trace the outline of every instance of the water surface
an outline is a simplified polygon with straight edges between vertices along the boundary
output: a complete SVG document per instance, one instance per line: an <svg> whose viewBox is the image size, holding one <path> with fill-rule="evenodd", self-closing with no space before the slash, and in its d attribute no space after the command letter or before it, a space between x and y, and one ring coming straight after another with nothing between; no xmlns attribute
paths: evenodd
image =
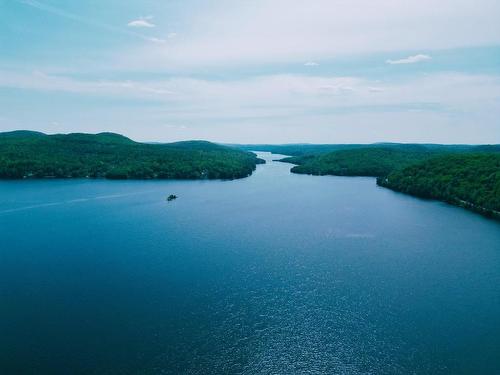
<svg viewBox="0 0 500 375"><path fill-rule="evenodd" d="M278 156L262 153L268 161L249 178L232 181L143 181L57 180L0 182L0 374L325 374L500 374L500 224L467 211L438 202L421 200L378 187L372 178L322 177L289 174L290 165L271 161ZM180 197L171 203L164 198L173 193Z"/></svg>

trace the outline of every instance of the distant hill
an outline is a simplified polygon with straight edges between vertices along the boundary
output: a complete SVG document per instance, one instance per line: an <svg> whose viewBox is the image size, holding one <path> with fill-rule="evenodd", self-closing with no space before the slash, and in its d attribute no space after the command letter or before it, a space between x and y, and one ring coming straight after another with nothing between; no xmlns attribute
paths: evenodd
<svg viewBox="0 0 500 375"><path fill-rule="evenodd" d="M280 145L256 144L230 145L244 150L255 151L261 151L292 156L316 155L345 150L370 149L378 148L399 150L404 151L427 152L471 152L474 150L500 151L500 145L482 145L478 146L472 145L452 145L430 144L415 144L393 143L375 143L371 144L286 144Z"/></svg>
<svg viewBox="0 0 500 375"><path fill-rule="evenodd" d="M366 147L366 145L358 144L295 144L273 145L246 144L244 145L229 145L231 146L240 148L244 150L252 151L273 152L271 153L294 156L317 154L347 149L352 149Z"/></svg>
<svg viewBox="0 0 500 375"><path fill-rule="evenodd" d="M23 178L86 178L139 179L231 179L249 176L255 168L257 164L263 162L252 153L204 141L190 141L165 144L148 144L136 142L120 134L110 133L89 134L81 133L46 135L41 132L19 131L0 133L0 178L18 179Z"/></svg>

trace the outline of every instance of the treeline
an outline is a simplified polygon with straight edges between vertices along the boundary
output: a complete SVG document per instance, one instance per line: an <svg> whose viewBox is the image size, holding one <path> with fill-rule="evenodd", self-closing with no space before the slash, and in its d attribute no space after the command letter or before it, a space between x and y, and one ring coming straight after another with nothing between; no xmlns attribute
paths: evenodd
<svg viewBox="0 0 500 375"><path fill-rule="evenodd" d="M363 148L359 149L337 151L324 154L299 156L282 159L282 161L298 164L291 169L292 173L319 175L358 176L384 176L395 170L435 156L436 152L427 150L423 150L419 152L410 150L404 151L391 148Z"/></svg>
<svg viewBox="0 0 500 375"><path fill-rule="evenodd" d="M231 145L244 150L272 152L272 153L294 156L306 156L310 157L316 155L345 150L370 149L378 148L396 150L407 152L481 152L500 151L500 145L483 145L479 146L471 145L452 145L430 144L414 144L392 143L375 143L371 144L291 144L275 145L257 144Z"/></svg>
<svg viewBox="0 0 500 375"><path fill-rule="evenodd" d="M268 145L264 144L260 145L254 144L248 144L244 145L231 145L229 146L237 147L244 150L251 151L255 151L270 152L276 154L295 156L319 154L348 149L354 149L366 147L366 145L358 144L295 144L273 145Z"/></svg>
<svg viewBox="0 0 500 375"><path fill-rule="evenodd" d="M377 184L401 192L425 198L436 199L477 211L484 214L500 218L500 153L483 153L481 154L457 154L438 157L392 172L388 176L377 178Z"/></svg>
<svg viewBox="0 0 500 375"><path fill-rule="evenodd" d="M166 144L148 144L136 142L115 133L85 134L78 133L70 134L46 135L42 133L26 131L17 131L0 134L0 178L7 179L36 178L98 178L121 179L233 179L249 176L258 164L264 162L252 153L203 141L191 141Z"/></svg>

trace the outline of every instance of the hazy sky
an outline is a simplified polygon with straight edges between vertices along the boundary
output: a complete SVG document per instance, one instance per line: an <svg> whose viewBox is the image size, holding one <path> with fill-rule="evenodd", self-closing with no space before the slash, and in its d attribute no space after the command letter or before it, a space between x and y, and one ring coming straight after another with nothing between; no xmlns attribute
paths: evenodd
<svg viewBox="0 0 500 375"><path fill-rule="evenodd" d="M287 143L294 142L339 143L390 141L452 143L500 143L500 0L255 0L251 1L223 0L0 0L0 131L31 129L50 133L111 131L124 134L136 140L166 141L192 139L245 143Z"/></svg>

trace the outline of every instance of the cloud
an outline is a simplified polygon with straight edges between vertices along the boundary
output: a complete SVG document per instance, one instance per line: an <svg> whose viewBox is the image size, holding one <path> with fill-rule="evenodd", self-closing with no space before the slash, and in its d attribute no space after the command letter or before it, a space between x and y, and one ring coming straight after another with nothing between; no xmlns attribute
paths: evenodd
<svg viewBox="0 0 500 375"><path fill-rule="evenodd" d="M500 14L500 2L496 0L480 0L474 4L466 0L431 0L409 1L379 0L375 2L367 0L336 1L328 0L315 0L313 6L304 0L294 0L291 7L286 0L256 0L251 2L221 1L215 2L205 2L193 11L180 16L176 22L183 31L182 43L176 43L163 46L150 46L143 51L126 51L122 54L135 56L127 60L132 66L153 69L212 67L292 63L298 61L310 62L312 55L317 62L358 54L387 53L412 50L416 51L423 50L428 51L486 45L498 45L500 41L500 25L497 14ZM121 55L117 59L125 60Z"/></svg>
<svg viewBox="0 0 500 375"><path fill-rule="evenodd" d="M28 6L53 15L70 20L93 27L111 32L118 34L123 34L146 40L148 40L148 38L141 34L130 30L125 30L121 28L105 23L99 22L91 18L86 18L70 12L66 11L63 9L46 4L37 0L16 0L21 4ZM147 17L144 19L149 19L152 17Z"/></svg>
<svg viewBox="0 0 500 375"><path fill-rule="evenodd" d="M306 66L312 66L310 67L315 66L319 66L319 63L313 62L314 61L310 61L308 62L307 62L303 65Z"/></svg>
<svg viewBox="0 0 500 375"><path fill-rule="evenodd" d="M173 32L169 32L171 33L168 33L165 39L154 37L146 38L150 41L154 43L160 44L164 44L167 43L168 40L167 39L172 39L176 37L177 35L177 33Z"/></svg>
<svg viewBox="0 0 500 375"><path fill-rule="evenodd" d="M497 14L500 14L500 2L496 0L478 0L474 3L466 0L422 0L418 1L368 0L335 1L329 0L315 0L312 6L304 0L294 0L292 7L284 0L257 0L250 2L238 2L223 0L215 2L203 2L189 11L176 14L155 14L155 19L174 19L177 29L182 31L182 44L176 40L174 33L157 35L157 41L173 39L172 43L147 43L112 51L115 59L128 67L146 70L159 69L243 65L275 63L315 62L308 60L324 61L354 54L366 54L370 53L446 49L500 44L500 25ZM37 0L17 0L26 5L64 17L119 33L124 33L148 40L147 36L141 35L136 31L154 28L162 30L150 17L142 17L129 21L129 27L121 27L96 23L97 19L85 18L65 11L63 7L55 8ZM397 64L399 60L388 60L392 63Z"/></svg>
<svg viewBox="0 0 500 375"><path fill-rule="evenodd" d="M417 63L430 60L433 59L429 56L424 54L418 54L416 55L401 59L397 60L390 60L390 59L385 62L388 64L394 65L399 64L410 64Z"/></svg>
<svg viewBox="0 0 500 375"><path fill-rule="evenodd" d="M64 127L57 131L78 130L80 125L87 131L91 131L88 123L92 122L95 130L114 130L141 139L160 139L165 136L171 137L204 138L220 141L297 142L312 142L405 141L492 142L500 140L497 119L500 114L498 99L500 95L500 76L464 74L431 74L390 81L353 77L287 74L267 75L232 80L177 77L140 80L92 80L68 76L0 69L0 87L28 90L34 95L55 95L69 93L116 100L116 109L111 111L107 104L100 109L85 110L83 119L58 107L50 108L46 115L48 122L57 115ZM178 126L170 133L164 131L163 123ZM0 125L10 126L6 120L0 120ZM37 116L44 120L39 108ZM183 125L189 125L188 129L181 130Z"/></svg>
<svg viewBox="0 0 500 375"><path fill-rule="evenodd" d="M461 74L436 74L419 76L412 79L393 81L380 81L357 77L327 76L314 76L291 74L268 75L232 80L217 80L177 77L161 80L88 80L79 79L68 76L50 75L37 71L28 73L0 70L0 87L42 91L55 91L114 97L124 97L150 99L159 102L175 103L174 108L192 108L190 116L197 116L197 108L202 107L215 116L229 116L239 112L241 116L249 116L257 108L264 109L279 116L289 110L316 113L345 109L384 107L394 109L416 107L426 110L434 111L438 108L453 108L459 111L482 104L498 106L497 99L500 94L500 76Z"/></svg>
<svg viewBox="0 0 500 375"><path fill-rule="evenodd" d="M148 40L154 43L163 44L167 42L165 39L164 39L153 37L149 38L148 39Z"/></svg>
<svg viewBox="0 0 500 375"><path fill-rule="evenodd" d="M175 94L170 90L164 82L148 82L124 80L79 80L71 77L58 75L52 75L39 71L34 71L30 73L18 73L11 71L4 71L0 70L0 87L6 87L23 89L28 90L57 92L65 92L95 96L143 98L159 98Z"/></svg>
<svg viewBox="0 0 500 375"><path fill-rule="evenodd" d="M130 22L126 25L130 27L145 28L152 28L156 27L156 25L150 21L153 19L153 16L148 16L146 17L141 17L138 19L130 21Z"/></svg>

